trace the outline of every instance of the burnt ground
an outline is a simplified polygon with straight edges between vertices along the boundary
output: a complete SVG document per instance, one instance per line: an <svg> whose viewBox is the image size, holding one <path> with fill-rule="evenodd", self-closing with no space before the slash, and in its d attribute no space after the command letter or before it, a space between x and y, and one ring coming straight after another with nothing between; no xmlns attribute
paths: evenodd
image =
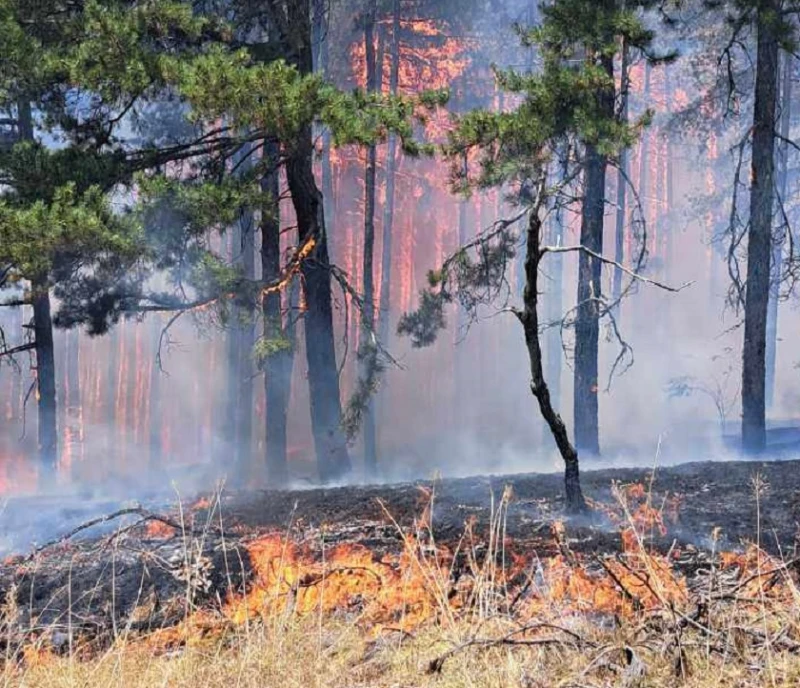
<svg viewBox="0 0 800 688"><path fill-rule="evenodd" d="M433 531L440 542L454 541L463 533L466 521L474 517L484 526L488 523L493 501L497 502L508 484L514 491L508 511L507 534L514 539L533 540L545 524L561 515L563 508L563 484L561 474L523 474L419 482L390 486L355 486L287 492L265 492L227 495L223 501L223 513L229 523L272 529L286 529L293 521L296 529L325 527L335 537L338 525L385 524L387 511L402 527L410 527L426 505L425 491L435 488ZM657 469L654 477L650 468L617 468L583 472L582 483L585 496L597 502L613 504L612 483L652 485L653 502L657 507L665 497L676 496L680 499L677 524L670 529L669 540L702 548L710 546L713 529L719 528L717 549L738 549L758 539L766 549L785 552L794 547L800 521L800 460L759 462L710 462L690 463ZM599 520L572 520L566 525L578 551L593 552L611 548L618 537L611 525ZM759 475L762 483L757 504L755 478Z"/></svg>
<svg viewBox="0 0 800 688"><path fill-rule="evenodd" d="M563 513L563 488L561 475L529 474L419 482L384 486L360 486L289 491L230 492L221 497L221 508L212 514L203 506L179 508L157 500L61 539L83 523L117 512L125 505L113 501L32 499L10 501L0 515L0 537L18 553L0 563L0 619L8 630L0 635L0 645L19 643L32 629L48 627L63 644L72 632L107 638L109 629L145 630L174 624L195 606L214 607L231 591L242 592L253 574L244 543L264 532L287 532L313 550L341 542L358 542L371 548L378 556L387 551L397 552L404 546L398 528L409 529L424 510L434 487L433 534L439 544L455 546L470 521L479 540L506 486L514 490L505 521L506 535L513 539L515 550L546 556L560 551L550 527ZM665 551L673 546L694 553L683 561L687 575L703 566L712 547L712 533L719 528L716 550L742 549L755 540L773 552L794 558L800 517L800 460L763 462L696 463L658 469L654 477L648 469L611 469L585 472L582 483L587 497L599 503L613 504L612 483L652 483L653 502L657 507L665 497L679 496L678 519L664 536L656 536L651 545ZM617 527L596 512L593 517L565 521L565 542L572 552L607 555L620 551L621 539ZM756 501L755 476L760 476L761 488ZM149 526L166 524L166 534ZM45 544L33 550L33 539Z"/></svg>

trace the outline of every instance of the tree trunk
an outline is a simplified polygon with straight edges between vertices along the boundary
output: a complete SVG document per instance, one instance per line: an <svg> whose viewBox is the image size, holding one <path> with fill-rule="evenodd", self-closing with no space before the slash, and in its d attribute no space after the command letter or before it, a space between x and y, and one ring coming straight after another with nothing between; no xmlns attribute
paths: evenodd
<svg viewBox="0 0 800 688"><path fill-rule="evenodd" d="M775 116L778 87L778 40L773 24L780 11L780 0L767 0L759 5L757 19L758 39L754 107L750 215L745 303L745 325L743 355L742 400L742 440L744 452L759 453L766 448L765 407L765 369L766 325L769 299L774 177Z"/></svg>
<svg viewBox="0 0 800 688"><path fill-rule="evenodd" d="M549 327L546 346L547 360L547 378L550 382L550 392L554 405L559 406L561 393L563 358L563 350L560 327ZM549 270L551 288L546 299L548 322L558 322L563 316L563 254L557 253L551 256ZM553 214L550 226L550 245L560 246L564 245L564 235L565 229L563 208L559 205ZM564 171L562 167L560 182L564 180Z"/></svg>
<svg viewBox="0 0 800 688"><path fill-rule="evenodd" d="M602 262L581 251L579 258L577 301L577 315L575 327L574 416L576 449L594 455L599 455L598 393L599 389L598 367L599 351L599 322ZM607 159L593 144L586 144L586 154L583 203L580 241L581 245L598 254L603 253L603 237ZM614 93L606 90L596 94L603 116L610 118L614 116ZM602 65L608 75L613 77L613 61L606 55L602 60Z"/></svg>
<svg viewBox="0 0 800 688"><path fill-rule="evenodd" d="M624 260L624 246L626 219L626 197L629 169L629 150L625 147L620 153L619 168L617 174L616 213L615 224L615 261L621 265ZM623 39L621 62L621 77L620 81L621 95L621 118L623 123L627 123L629 112L629 89L628 74L629 52L627 41ZM613 273L612 292L612 301L616 302L620 299L622 288L622 271L616 268ZM621 308L617 306L617 318Z"/></svg>
<svg viewBox="0 0 800 688"><path fill-rule="evenodd" d="M377 154L376 145L368 147L365 174L365 205L363 261L363 309L361 315L361 322L359 356L362 383L369 379L374 373L373 367L377 364L375 347L372 341L375 323L374 312L374 276L373 267L375 232L375 197ZM364 464L366 477L371 478L377 474L377 455L374 407L372 396L370 394L363 411ZM365 21L364 32L366 63L366 92L375 92L377 80L376 75L377 70L374 37L376 7L374 0Z"/></svg>
<svg viewBox="0 0 800 688"><path fill-rule="evenodd" d="M277 352L266 357L264 361L266 410L265 445L267 478L271 487L284 487L288 481L287 438L287 423L294 353L292 349L279 348ZM275 167L261 179L262 192L268 195L267 206L262 209L261 224L262 245L261 249L262 281L268 285L281 277L279 178L277 163L279 152L275 144L265 144L265 156L269 165ZM292 313L288 314L288 327L283 327L282 296L280 291L266 293L262 300L264 327L264 338L268 341L284 341L284 345L293 346L293 327L291 323Z"/></svg>
<svg viewBox="0 0 800 688"><path fill-rule="evenodd" d="M542 366L542 355L539 337L538 302L538 279L539 265L542 255L540 244L541 220L538 213L538 208L531 209L527 231L527 249L525 263L526 282L523 299L524 308L520 318L523 325L529 358L531 377L531 390L539 405L540 411L552 434L565 465L565 505L568 513L582 513L588 509L581 489L580 482L578 453L569 440L566 427L562 419L553 407L548 386L544 378Z"/></svg>
<svg viewBox="0 0 800 688"><path fill-rule="evenodd" d="M384 345L388 345L391 308L392 246L393 221L394 217L397 142L396 135L392 133L388 136L386 171L386 195L383 210L383 237L381 261L380 308L378 315L378 340ZM392 95L397 95L399 76L399 61L400 0L393 0L393 17L392 40L390 49L391 61L389 90ZM383 394L379 394L376 406L383 400Z"/></svg>
<svg viewBox="0 0 800 688"><path fill-rule="evenodd" d="M238 450L238 458L236 474L240 480L247 484L252 472L253 375L253 351L255 340L254 318L255 314L255 303L249 301L240 308L238 325L240 330L239 343L239 380L237 404L239 416L237 444ZM255 280L255 262L254 217L251 209L243 209L239 220L242 258L241 262L243 275L251 281Z"/></svg>
<svg viewBox="0 0 800 688"><path fill-rule="evenodd" d="M226 357L225 373L226 379L225 406L225 417L223 431L225 443L224 451L228 456L229 479L233 482L237 482L238 476L233 476L239 464L239 430L240 410L238 406L239 398L239 386L241 378L240 367L241 360L240 347L239 308L231 304L229 319L227 326L225 347ZM230 230L230 246L228 258L233 265L237 262L238 247L241 245L240 228L237 222Z"/></svg>
<svg viewBox="0 0 800 688"><path fill-rule="evenodd" d="M312 166L313 149L310 129L306 128L290 153L286 164L287 178L294 208L297 216L299 240L302 245L312 238L316 243L310 258L303 262L302 271L307 309L304 320L310 396L312 426L320 476L325 483L346 477L351 468L346 442L341 426L341 405L338 372L336 362L331 295L331 277L321 195L314 180Z"/></svg>
<svg viewBox="0 0 800 688"><path fill-rule="evenodd" d="M771 280L767 323L765 401L767 410L771 409L774 403L774 393L776 366L778 319L778 306L783 258L783 241L774 242L772 250ZM783 54L783 81L781 102L780 129L782 140L779 146L778 192L781 203L786 204L787 198L789 143L792 105L792 82L794 57L788 52ZM784 225L782 213L779 222Z"/></svg>
<svg viewBox="0 0 800 688"><path fill-rule="evenodd" d="M253 379L252 354L254 343L254 316L255 304L248 301L237 301L231 307L231 320L228 327L227 355L228 359L228 385L226 409L226 436L231 454L231 478L234 484L247 485L252 465L252 421ZM244 277L252 281L255 277L254 217L251 209L242 208L231 232L232 246L231 262ZM249 151L245 148L233 159L237 165ZM252 156L241 165L243 173L251 167Z"/></svg>
<svg viewBox="0 0 800 688"><path fill-rule="evenodd" d="M40 278L32 280L31 286L33 294L32 304L36 360L37 394L38 406L38 446L39 482L41 487L46 487L56 479L58 451L55 355L49 289L46 275ZM23 99L19 102L18 115L19 138L24 141L32 141L34 136L31 106L29 101Z"/></svg>
<svg viewBox="0 0 800 688"><path fill-rule="evenodd" d="M54 354L53 331L49 291L46 279L33 281L33 308L38 400L38 447L40 470L40 483L44 486L54 481L56 475L58 450L57 425L56 377Z"/></svg>
<svg viewBox="0 0 800 688"><path fill-rule="evenodd" d="M468 373L469 363L466 356L464 343L462 340L463 332L467 324L466 311L461 305L456 303L456 325L454 335L454 387L453 412L456 430L460 431L470 423L466 412L467 408L466 401L468 396L466 390L465 379ZM469 234L469 201L463 198L459 200L458 211L458 246L464 246L467 242L467 238ZM467 160L465 156L463 164L465 171L467 166Z"/></svg>
<svg viewBox="0 0 800 688"><path fill-rule="evenodd" d="M161 378L162 372L159 366L158 354L162 330L161 320L159 314L150 314L150 338L153 348L152 355L154 359L151 366L149 397L149 463L151 471L163 471L164 460L162 444L162 430L163 426L162 411L162 383Z"/></svg>

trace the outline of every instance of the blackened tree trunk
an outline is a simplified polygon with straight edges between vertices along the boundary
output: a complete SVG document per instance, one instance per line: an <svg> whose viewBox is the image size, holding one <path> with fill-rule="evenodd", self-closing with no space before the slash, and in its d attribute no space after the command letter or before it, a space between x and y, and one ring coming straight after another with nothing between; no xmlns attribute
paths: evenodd
<svg viewBox="0 0 800 688"><path fill-rule="evenodd" d="M38 449L40 468L40 483L46 486L54 480L57 467L58 446L57 427L56 376L50 297L47 280L43 278L32 283L33 297L32 301L33 311L38 399Z"/></svg>
<svg viewBox="0 0 800 688"><path fill-rule="evenodd" d="M239 480L246 483L252 471L252 430L253 408L253 381L254 377L253 360L253 351L255 340L255 304L249 300L239 310L239 378L237 406L239 414L237 446L238 450L236 474ZM241 265L244 276L251 281L255 280L255 264L254 217L251 209L243 209L239 218L240 234Z"/></svg>
<svg viewBox="0 0 800 688"><path fill-rule="evenodd" d="M265 446L267 477L271 487L284 487L288 481L287 434L288 405L290 396L293 361L294 330L291 310L287 318L287 326L283 325L282 296L280 291L266 291L262 301L265 340L282 343L264 360L266 412ZM279 279L281 274L279 180L279 173L277 163L279 150L275 144L265 144L265 155L269 172L262 178L261 187L267 198L267 205L262 209L261 224L261 249L262 279L266 286Z"/></svg>
<svg viewBox="0 0 800 688"><path fill-rule="evenodd" d="M598 371L599 349L599 324L601 289L601 261L581 251L579 258L577 313L575 328L574 415L576 449L597 456L600 450L599 441L598 401L599 383ZM584 190L580 242L583 247L602 255L607 157L589 142L586 146L585 157ZM604 88L597 96L602 116L611 119L614 115L614 92ZM610 56L602 56L601 63L607 74L613 78L613 64Z"/></svg>
<svg viewBox="0 0 800 688"><path fill-rule="evenodd" d="M769 303L767 326L765 400L767 411L773 407L776 366L778 319L778 306L783 258L783 241L776 241L773 246ZM778 192L781 203L787 204L788 165L790 144L789 139L792 109L793 71L794 57L786 51L783 55L783 80L781 100L780 126L781 140L779 147ZM782 215L779 222L784 223Z"/></svg>
<svg viewBox="0 0 800 688"><path fill-rule="evenodd" d="M305 340L307 358L312 428L320 476L323 482L337 481L349 474L351 467L346 441L341 424L342 416L339 379L336 361L332 307L331 275L322 196L316 184L313 172L313 143L311 127L305 127L294 141L287 142L286 176L297 220L299 243L304 244L310 240L315 242L314 250L302 266L303 285L307 311L304 318ZM301 74L310 74L313 68L311 30L311 14L308 0L293 0L286 4L287 52Z"/></svg>
<svg viewBox="0 0 800 688"><path fill-rule="evenodd" d="M538 280L539 264L543 255L540 245L541 221L538 210L534 207L530 214L527 232L527 249L524 267L526 280L523 299L524 307L519 317L524 327L526 346L528 351L531 376L531 390L539 405L540 411L552 434L565 465L565 498L566 508L569 513L581 513L588 509L581 489L578 453L569 439L566 427L561 417L553 407L549 389L543 374L541 343L539 337L538 300Z"/></svg>
<svg viewBox="0 0 800 688"><path fill-rule="evenodd" d="M745 324L743 354L742 400L742 442L745 453L757 453L766 448L765 406L765 371L766 327L769 297L774 181L775 118L778 89L778 35L774 25L780 12L780 0L766 0L757 6L757 33L758 37L753 128L750 215L745 303Z"/></svg>
<svg viewBox="0 0 800 688"><path fill-rule="evenodd" d="M40 486L44 487L52 483L56 476L58 453L56 382L55 355L48 278L44 275L37 279L32 280L32 298L38 408L38 453ZM34 137L32 113L30 103L24 99L19 102L18 115L19 136L22 141L32 141Z"/></svg>
<svg viewBox="0 0 800 688"><path fill-rule="evenodd" d="M346 442L341 425L341 402L335 348L332 310L331 277L321 195L314 179L312 167L313 146L310 129L306 129L295 142L286 162L287 179L297 219L300 244L314 239L315 247L310 257L302 263L302 271L307 309L304 320L312 426L320 476L324 482L336 481L347 475L351 468Z"/></svg>
<svg viewBox="0 0 800 688"><path fill-rule="evenodd" d="M365 174L365 200L363 263L363 307L361 315L360 346L359 358L362 382L368 380L374 373L373 369L376 364L376 352L373 340L375 323L374 312L374 276L373 267L375 232L375 205L377 153L375 144L368 147ZM363 411L364 464L366 477L374 477L377 472L377 453L375 420L373 399L370 394ZM377 79L376 75L377 71L374 37L377 4L373 0L364 21L364 33L366 64L366 91L371 92L376 91Z"/></svg>
<svg viewBox="0 0 800 688"><path fill-rule="evenodd" d="M239 308L232 304L227 329L225 347L226 354L225 373L226 386L225 395L225 415L223 431L223 437L226 445L225 452L228 456L229 479L233 482L238 482L234 476L235 468L239 463L239 423L241 415L238 404L239 400L239 386L241 378L240 367L241 362L240 347ZM229 261L236 263L238 248L241 242L240 229L237 222L230 230Z"/></svg>

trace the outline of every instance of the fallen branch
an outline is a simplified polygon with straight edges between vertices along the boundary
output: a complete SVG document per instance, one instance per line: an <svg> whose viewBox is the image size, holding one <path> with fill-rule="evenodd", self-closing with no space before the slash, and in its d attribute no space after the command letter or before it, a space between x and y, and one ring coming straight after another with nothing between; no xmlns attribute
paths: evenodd
<svg viewBox="0 0 800 688"><path fill-rule="evenodd" d="M471 647L478 647L482 648L504 646L524 646L563 645L571 642L580 646L593 648L597 645L575 632L554 624L544 623L537 623L520 628L500 638L474 638L452 648L443 654L430 661L426 672L430 674L440 673L445 662L455 655ZM515 638L520 634L539 629L549 629L565 634L569 638L561 638L552 636L537 638Z"/></svg>

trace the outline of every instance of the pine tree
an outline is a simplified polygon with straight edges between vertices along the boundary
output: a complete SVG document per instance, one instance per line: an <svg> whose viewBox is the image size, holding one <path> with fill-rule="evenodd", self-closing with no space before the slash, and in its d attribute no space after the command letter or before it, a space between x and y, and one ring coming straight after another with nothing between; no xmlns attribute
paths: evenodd
<svg viewBox="0 0 800 688"><path fill-rule="evenodd" d="M522 34L523 41L536 43L543 58L543 69L537 74L521 74L511 70L498 73L499 85L518 99L519 105L511 112L472 111L460 117L445 151L451 159L456 190L504 186L517 189L521 210L529 219L523 236L526 250L523 308L515 311L523 327L529 357L532 392L556 442L565 465L566 507L576 513L586 508L579 484L578 450L569 440L566 427L554 406L543 371L538 309L539 267L545 255L575 251L580 255L579 301L576 331L576 388L582 397L576 400L576 422L581 421L582 445L596 450L596 390L597 334L600 317L609 313L600 291L600 267L606 260L601 254L606 165L620 149L630 146L650 116L631 122L621 121L614 109L613 57L623 39L632 50L648 51L654 35L643 27L637 13L641 6L628 3L624 9L612 2L594 3L567 0L544 7L541 25ZM491 301L502 291L506 268L517 249L518 238L513 230L517 217L485 229L429 275L429 287L421 293L418 309L400 319L399 332L410 337L414 346L429 346L446 323L445 306L454 301L471 310ZM585 170L581 245L573 247L542 246L543 216L549 208L562 206L570 195L565 186L576 171L574 156L564 156L564 151L581 150L580 166ZM463 160L468 151L480 152L478 169L464 169Z"/></svg>

